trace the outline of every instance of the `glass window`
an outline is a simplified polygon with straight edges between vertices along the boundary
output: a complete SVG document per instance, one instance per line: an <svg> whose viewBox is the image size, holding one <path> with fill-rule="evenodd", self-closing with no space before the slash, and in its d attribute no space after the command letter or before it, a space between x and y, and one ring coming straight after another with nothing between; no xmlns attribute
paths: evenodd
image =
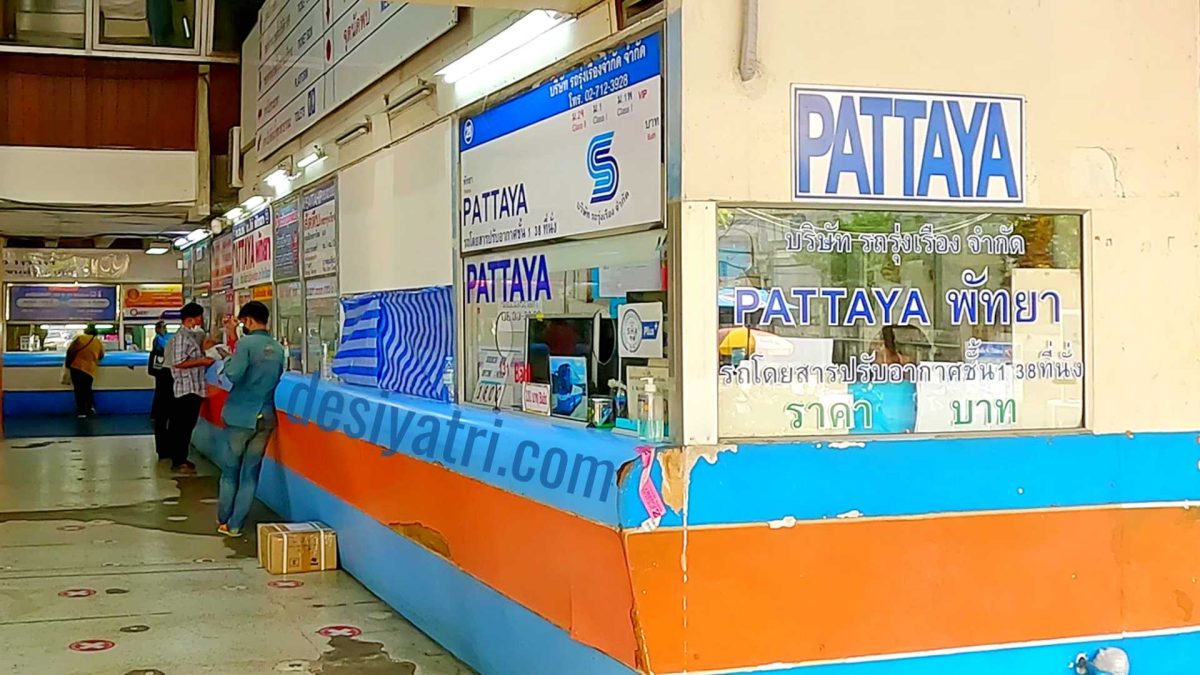
<svg viewBox="0 0 1200 675"><path fill-rule="evenodd" d="M664 233L654 231L478 255L464 258L465 330L464 398L467 402L511 409L523 408L524 382L549 388L550 414L586 422L592 405L612 405L612 416L599 424L635 428L638 416L638 394L645 389L646 378L652 378L662 400L669 400L673 380L665 354L668 321L663 267Z"/></svg>
<svg viewBox="0 0 1200 675"><path fill-rule="evenodd" d="M331 367L339 345L341 316L336 275L305 280L305 324L307 352L305 367L307 372L315 372L326 374Z"/></svg>
<svg viewBox="0 0 1200 675"><path fill-rule="evenodd" d="M303 286L301 281L279 283L276 286L277 306L276 327L276 337L284 347L288 354L287 370L300 372L304 369L302 364L304 344Z"/></svg>
<svg viewBox="0 0 1200 675"><path fill-rule="evenodd" d="M719 210L719 428L723 437L871 434L1075 428L1083 424L1083 383L1081 217L1077 215L922 213L733 208Z"/></svg>
<svg viewBox="0 0 1200 675"><path fill-rule="evenodd" d="M98 42L103 45L118 46L161 47L185 49L195 49L197 17L196 0L98 0Z"/></svg>
<svg viewBox="0 0 1200 675"><path fill-rule="evenodd" d="M215 0L213 11L212 40L212 53L239 55L245 38L253 28L257 20L260 3L246 0Z"/></svg>
<svg viewBox="0 0 1200 675"><path fill-rule="evenodd" d="M85 44L86 13L84 0L0 0L0 42L17 45L59 48L83 48Z"/></svg>

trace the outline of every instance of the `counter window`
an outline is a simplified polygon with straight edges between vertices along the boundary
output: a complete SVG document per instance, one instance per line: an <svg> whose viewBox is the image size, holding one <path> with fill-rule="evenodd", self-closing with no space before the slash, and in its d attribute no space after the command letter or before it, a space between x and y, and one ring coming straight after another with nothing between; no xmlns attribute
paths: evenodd
<svg viewBox="0 0 1200 675"><path fill-rule="evenodd" d="M558 416L584 422L635 429L639 412L638 397L651 380L661 400L669 400L671 376L664 350L669 332L663 266L663 232L652 231L467 257L463 262L463 280L466 350L464 399L470 403Z"/></svg>
<svg viewBox="0 0 1200 675"><path fill-rule="evenodd" d="M1078 215L1034 215L778 210L731 208L718 211L719 425L723 437L763 437L1077 428L1083 424L1084 345L1082 332L1081 219Z"/></svg>

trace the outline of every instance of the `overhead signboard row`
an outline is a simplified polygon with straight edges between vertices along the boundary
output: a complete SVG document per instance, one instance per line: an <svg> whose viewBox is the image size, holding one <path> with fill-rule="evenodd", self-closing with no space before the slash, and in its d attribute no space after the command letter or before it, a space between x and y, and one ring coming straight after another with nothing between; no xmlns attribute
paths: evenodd
<svg viewBox="0 0 1200 675"><path fill-rule="evenodd" d="M258 75L257 128L256 145L259 158L265 158L454 26L458 19L456 7L375 0L280 0L263 5L259 25L263 27Z"/></svg>

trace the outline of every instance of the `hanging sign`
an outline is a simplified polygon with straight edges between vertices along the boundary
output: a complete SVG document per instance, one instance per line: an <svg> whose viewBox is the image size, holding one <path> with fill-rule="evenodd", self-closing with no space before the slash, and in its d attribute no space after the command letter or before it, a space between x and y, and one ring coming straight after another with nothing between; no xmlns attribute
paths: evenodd
<svg viewBox="0 0 1200 675"><path fill-rule="evenodd" d="M117 309L116 286L73 286L11 285L10 289L9 321L82 321L111 322L116 320Z"/></svg>
<svg viewBox="0 0 1200 675"><path fill-rule="evenodd" d="M224 234L213 239L212 285L214 290L226 290L232 287L234 264L233 244L234 240L232 234Z"/></svg>
<svg viewBox="0 0 1200 675"><path fill-rule="evenodd" d="M272 281L272 245L271 208L264 207L252 215L234 225L234 287L243 287Z"/></svg>
<svg viewBox="0 0 1200 675"><path fill-rule="evenodd" d="M860 89L836 89L792 85L792 133L793 199L812 200L1021 204L1024 200L1024 98L1012 96L922 93Z"/></svg>
<svg viewBox="0 0 1200 675"><path fill-rule="evenodd" d="M294 196L275 202L272 206L275 231L273 240L274 278L277 281L296 279L300 277L300 223L299 196Z"/></svg>
<svg viewBox="0 0 1200 675"><path fill-rule="evenodd" d="M461 123L460 131L462 198L460 209L463 251L472 251L662 221L661 36L654 34L615 50Z"/></svg>
<svg viewBox="0 0 1200 675"><path fill-rule="evenodd" d="M312 277L335 273L337 268L337 186L335 178L303 194L303 264L305 277Z"/></svg>
<svg viewBox="0 0 1200 675"><path fill-rule="evenodd" d="M143 284L141 285L128 285L123 288L122 307L122 313L125 318L134 319L161 318L166 311L179 311L184 303L182 286L178 284Z"/></svg>

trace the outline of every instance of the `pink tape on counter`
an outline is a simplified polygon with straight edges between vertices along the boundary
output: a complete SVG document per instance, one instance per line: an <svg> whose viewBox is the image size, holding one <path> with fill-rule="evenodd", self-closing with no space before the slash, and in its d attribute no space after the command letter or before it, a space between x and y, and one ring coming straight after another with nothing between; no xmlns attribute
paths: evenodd
<svg viewBox="0 0 1200 675"><path fill-rule="evenodd" d="M659 492L651 480L651 467L656 450L651 446L638 446L636 451L642 460L643 467L638 490L642 503L651 519L661 518L665 514L666 506Z"/></svg>

